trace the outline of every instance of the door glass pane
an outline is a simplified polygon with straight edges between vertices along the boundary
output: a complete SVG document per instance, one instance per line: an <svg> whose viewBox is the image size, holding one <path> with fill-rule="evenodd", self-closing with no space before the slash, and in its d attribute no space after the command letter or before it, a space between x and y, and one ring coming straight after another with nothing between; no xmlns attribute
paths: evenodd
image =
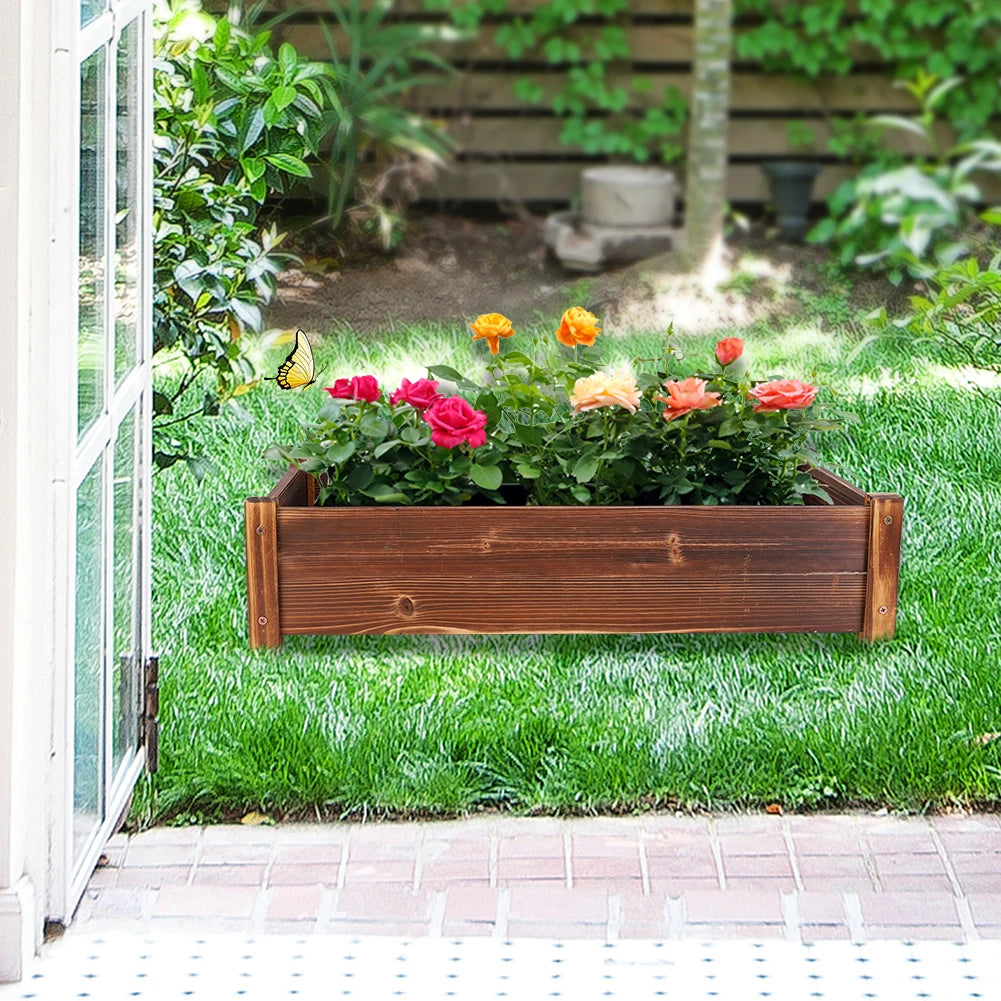
<svg viewBox="0 0 1001 1001"><path fill-rule="evenodd" d="M141 157L140 73L142 69L140 54L140 20L136 19L124 29L119 42L117 56L116 125L115 289L115 380L117 386L136 363L138 354L138 340L140 244L139 168Z"/></svg>
<svg viewBox="0 0 1001 1001"><path fill-rule="evenodd" d="M112 681L112 774L116 774L121 762L138 744L138 704L137 601L139 538L137 521L138 509L139 466L137 460L137 405L120 424L114 451L113 491L113 616Z"/></svg>
<svg viewBox="0 0 1001 1001"><path fill-rule="evenodd" d="M104 197L105 156L104 49L98 49L81 65L80 225L78 285L79 305L78 355L78 432L83 432L103 409L105 284Z"/></svg>
<svg viewBox="0 0 1001 1001"><path fill-rule="evenodd" d="M102 787L100 750L102 729L101 704L102 626L103 620L102 579L103 550L102 487L103 455L86 475L77 492L75 608L74 719L74 857L78 856L100 820Z"/></svg>
<svg viewBox="0 0 1001 1001"><path fill-rule="evenodd" d="M104 11L106 4L106 0L81 0L81 25L85 25Z"/></svg>

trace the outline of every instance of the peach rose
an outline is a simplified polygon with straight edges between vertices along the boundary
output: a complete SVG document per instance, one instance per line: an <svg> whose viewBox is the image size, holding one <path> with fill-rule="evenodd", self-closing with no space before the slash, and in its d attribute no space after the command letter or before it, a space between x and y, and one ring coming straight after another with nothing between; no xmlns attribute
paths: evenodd
<svg viewBox="0 0 1001 1001"><path fill-rule="evenodd" d="M664 419L671 421L694 409L707 409L720 405L719 392L705 392L706 381L692 376L682 381L670 380L663 383L669 395L665 397L661 396L652 397L656 401L662 401L668 405L663 412Z"/></svg>
<svg viewBox="0 0 1001 1001"><path fill-rule="evenodd" d="M743 351L744 341L740 338L730 337L720 340L717 344L715 350L715 355L717 360L722 367L725 367L740 357Z"/></svg>
<svg viewBox="0 0 1001 1001"><path fill-rule="evenodd" d="M596 318L593 314L581 307L572 307L563 314L560 327L556 333L557 339L567 347L574 347L578 344L593 346L595 338L600 332Z"/></svg>
<svg viewBox="0 0 1001 1001"><path fill-rule="evenodd" d="M596 373L591 376L578 379L575 383L570 399L574 412L578 413L603 407L617 405L627 409L634 414L640 405L641 395L633 376L618 371L612 374Z"/></svg>
<svg viewBox="0 0 1001 1001"><path fill-rule="evenodd" d="M506 317L499 313L490 313L480 315L469 325L474 332L473 340L486 339L492 354L499 354L499 338L504 337L510 337L515 333L510 320Z"/></svg>
<svg viewBox="0 0 1001 1001"><path fill-rule="evenodd" d="M772 412L783 409L806 408L812 403L818 391L817 387L792 379L794 380L775 380L761 384L750 390L749 395L757 401L754 412Z"/></svg>

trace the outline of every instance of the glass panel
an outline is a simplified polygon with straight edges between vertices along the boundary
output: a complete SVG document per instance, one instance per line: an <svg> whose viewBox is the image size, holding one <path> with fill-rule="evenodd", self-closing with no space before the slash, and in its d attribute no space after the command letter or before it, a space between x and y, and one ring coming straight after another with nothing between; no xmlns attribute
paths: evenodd
<svg viewBox="0 0 1001 1001"><path fill-rule="evenodd" d="M141 52L140 20L136 19L122 32L117 53L116 127L116 156L115 299L115 380L117 386L138 360L139 279L141 258L139 241L141 237L139 171L142 153L140 136Z"/></svg>
<svg viewBox="0 0 1001 1001"><path fill-rule="evenodd" d="M137 601L139 538L137 518L138 512L137 407L120 423L114 451L113 490L113 583L112 716L114 722L112 736L112 774L116 774L121 762L137 745L138 726Z"/></svg>
<svg viewBox="0 0 1001 1001"><path fill-rule="evenodd" d="M83 432L103 409L105 281L104 198L105 155L104 50L99 48L81 65L80 225L78 285L79 305L78 355L78 432Z"/></svg>
<svg viewBox="0 0 1001 1001"><path fill-rule="evenodd" d="M102 625L104 603L102 599L103 533L102 507L103 456L94 464L77 491L76 530L74 712L74 858L78 858L100 820L102 791L101 772L102 719L101 708Z"/></svg>
<svg viewBox="0 0 1001 1001"><path fill-rule="evenodd" d="M81 26L85 25L103 12L106 6L106 0L81 0Z"/></svg>

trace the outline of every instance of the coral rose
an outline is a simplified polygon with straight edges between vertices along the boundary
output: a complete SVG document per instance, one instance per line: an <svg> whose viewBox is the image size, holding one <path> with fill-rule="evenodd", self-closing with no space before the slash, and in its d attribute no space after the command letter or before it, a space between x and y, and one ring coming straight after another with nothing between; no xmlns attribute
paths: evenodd
<svg viewBox="0 0 1001 1001"><path fill-rule="evenodd" d="M482 446L486 441L485 426L487 422L486 412L476 410L461 396L446 397L438 396L422 415L423 419L432 429L432 441L437 445L447 448L453 448L465 442L472 448Z"/></svg>
<svg viewBox="0 0 1001 1001"><path fill-rule="evenodd" d="M481 314L470 326L474 332L473 340L485 338L493 355L499 353L499 338L511 336L515 333L510 320L506 317L499 313Z"/></svg>
<svg viewBox="0 0 1001 1001"><path fill-rule="evenodd" d="M717 344L715 350L715 355L717 360L722 367L725 367L740 357L743 351L744 342L741 338L733 337L729 337L720 340Z"/></svg>
<svg viewBox="0 0 1001 1001"><path fill-rule="evenodd" d="M692 376L682 381L673 380L662 383L668 393L668 397L656 396L652 399L667 403L667 407L663 412L664 419L671 421L695 409L707 409L720 405L719 393L705 391L706 381Z"/></svg>
<svg viewBox="0 0 1001 1001"><path fill-rule="evenodd" d="M570 399L574 411L578 413L602 407L615 405L622 406L634 414L640 405L641 395L634 378L626 373L616 372L612 374L596 373L588 377L578 379L575 383Z"/></svg>
<svg viewBox="0 0 1001 1001"><path fill-rule="evenodd" d="M437 391L438 382L424 378L418 379L415 383L404 378L399 388L390 395L390 404L395 406L402 402L406 403L421 411L427 410L438 396Z"/></svg>
<svg viewBox="0 0 1001 1001"><path fill-rule="evenodd" d="M600 332L596 318L593 314L581 307L572 307L563 314L560 327L556 333L557 339L567 347L574 347L578 344L593 346L595 338Z"/></svg>
<svg viewBox="0 0 1001 1001"><path fill-rule="evenodd" d="M333 387L327 387L326 391L334 398L344 398L372 402L377 400L380 392L376 378L370 375L352 377L350 380L345 378L336 380Z"/></svg>
<svg viewBox="0 0 1001 1001"><path fill-rule="evenodd" d="M818 392L818 388L794 379L792 380L775 380L761 384L750 390L749 395L757 401L754 412L772 412L783 409L804 408L810 406Z"/></svg>

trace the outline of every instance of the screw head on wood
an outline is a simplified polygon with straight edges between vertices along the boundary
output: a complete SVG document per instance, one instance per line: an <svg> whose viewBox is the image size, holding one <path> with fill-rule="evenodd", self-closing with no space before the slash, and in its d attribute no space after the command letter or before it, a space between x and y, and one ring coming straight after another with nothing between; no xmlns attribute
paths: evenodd
<svg viewBox="0 0 1001 1001"><path fill-rule="evenodd" d="M883 519L884 524L888 525L892 524L893 520L892 516L887 515Z"/></svg>
<svg viewBox="0 0 1001 1001"><path fill-rule="evenodd" d="M256 529L256 533L259 535L263 535L265 533L265 529L263 525L259 525Z"/></svg>
<svg viewBox="0 0 1001 1001"><path fill-rule="evenodd" d="M887 606L884 605L879 607L879 613L882 614L886 614L888 610Z"/></svg>
<svg viewBox="0 0 1001 1001"><path fill-rule="evenodd" d="M268 620L266 616L260 616L257 621L259 625L263 626L266 625Z"/></svg>

